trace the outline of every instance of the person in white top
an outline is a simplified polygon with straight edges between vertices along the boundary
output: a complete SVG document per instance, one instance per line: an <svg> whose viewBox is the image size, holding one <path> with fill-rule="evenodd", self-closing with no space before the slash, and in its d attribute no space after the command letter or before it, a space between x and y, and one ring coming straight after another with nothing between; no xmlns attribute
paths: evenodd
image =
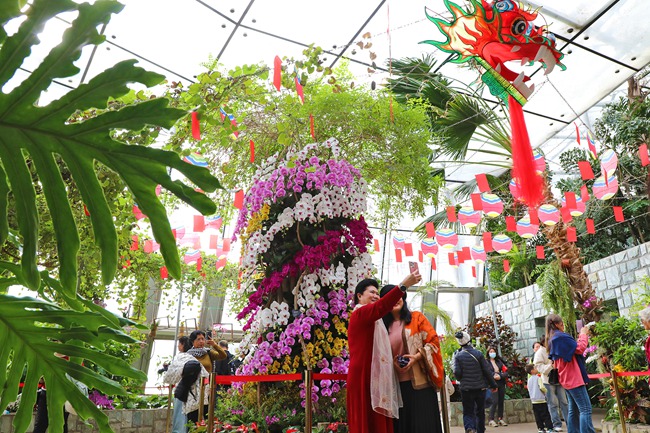
<svg viewBox="0 0 650 433"><path fill-rule="evenodd" d="M535 342L533 345L534 354L533 361L535 368L541 375L544 386L547 390L546 398L549 412L550 412L554 430L557 432L562 432L562 422L559 411L560 409L564 420L568 419L568 402L564 388L560 384L552 385L548 383L548 374L553 367L553 362L549 359L548 352L545 346L545 336L540 337L540 342Z"/></svg>

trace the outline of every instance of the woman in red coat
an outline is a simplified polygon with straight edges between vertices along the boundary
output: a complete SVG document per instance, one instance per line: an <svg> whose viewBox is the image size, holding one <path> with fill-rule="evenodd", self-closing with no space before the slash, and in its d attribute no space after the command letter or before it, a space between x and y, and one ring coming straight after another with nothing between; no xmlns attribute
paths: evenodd
<svg viewBox="0 0 650 433"><path fill-rule="evenodd" d="M354 296L355 308L350 317L348 329L348 341L350 357L347 385L347 409L349 433L393 433L393 417L398 417L398 406L401 399L398 397L399 385L396 380L388 335L381 318L392 310L393 306L400 300L408 287L420 281L421 277L417 271L408 275L401 284L390 291L387 295L380 299L377 280L368 279L364 280L357 285Z"/></svg>
<svg viewBox="0 0 650 433"><path fill-rule="evenodd" d="M646 331L650 331L650 305L642 310L638 314L640 319ZM645 352L649 367L650 365L650 336L646 339L645 346Z"/></svg>

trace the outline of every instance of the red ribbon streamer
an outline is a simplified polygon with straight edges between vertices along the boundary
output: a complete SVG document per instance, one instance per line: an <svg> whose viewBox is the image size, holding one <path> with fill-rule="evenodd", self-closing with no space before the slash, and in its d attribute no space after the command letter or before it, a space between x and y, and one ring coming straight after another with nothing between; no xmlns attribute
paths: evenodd
<svg viewBox="0 0 650 433"><path fill-rule="evenodd" d="M273 83L277 90L280 91L281 87L282 75L282 62L280 58L276 55L274 59L274 76Z"/></svg>
<svg viewBox="0 0 650 433"><path fill-rule="evenodd" d="M194 139L199 140L201 139L200 129L200 125L198 117L198 112L194 111L191 114L191 123L192 135Z"/></svg>
<svg viewBox="0 0 650 433"><path fill-rule="evenodd" d="M255 155L255 144L253 140L250 140L249 144L250 146L250 163L254 163Z"/></svg>
<svg viewBox="0 0 650 433"><path fill-rule="evenodd" d="M513 176L519 181L522 200L531 208L535 208L542 202L543 198L542 183L539 175L536 174L533 151L531 145L525 122L522 106L510 95L508 101L512 131L512 146Z"/></svg>
<svg viewBox="0 0 650 433"><path fill-rule="evenodd" d="M310 127L310 132L312 139L316 140L315 135L314 118L312 114L309 115Z"/></svg>

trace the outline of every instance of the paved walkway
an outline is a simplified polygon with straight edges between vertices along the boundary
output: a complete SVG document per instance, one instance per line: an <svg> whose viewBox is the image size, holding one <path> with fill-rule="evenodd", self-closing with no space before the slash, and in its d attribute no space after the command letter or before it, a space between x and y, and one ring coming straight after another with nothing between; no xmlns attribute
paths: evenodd
<svg viewBox="0 0 650 433"><path fill-rule="evenodd" d="M486 433L537 433L537 427L535 423L520 423L516 424L511 424L505 427L486 427ZM605 416L605 409L593 409L593 423L597 432L601 431L601 422ZM451 427L450 429L451 433L464 433L464 427ZM564 433L566 433L566 425L563 426Z"/></svg>

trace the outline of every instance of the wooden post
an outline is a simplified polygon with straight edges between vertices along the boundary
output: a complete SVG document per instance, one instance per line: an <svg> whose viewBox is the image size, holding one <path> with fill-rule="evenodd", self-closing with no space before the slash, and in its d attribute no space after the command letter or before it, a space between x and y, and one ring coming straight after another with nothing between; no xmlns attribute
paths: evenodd
<svg viewBox="0 0 650 433"><path fill-rule="evenodd" d="M305 385L305 433L312 433L312 426L313 422L312 415L312 398L313 380L312 371L313 370L309 369L304 372L305 377L304 381Z"/></svg>
<svg viewBox="0 0 650 433"><path fill-rule="evenodd" d="M216 375L213 367L213 371L210 374L209 381L210 379L209 392L209 402L208 423L208 432L214 431L214 415L216 400L216 387L215 383Z"/></svg>
<svg viewBox="0 0 650 433"><path fill-rule="evenodd" d="M204 419L204 408L205 386L205 380L202 378L200 378L201 382L200 387L199 404L198 411L198 421L199 423L203 421Z"/></svg>
<svg viewBox="0 0 650 433"><path fill-rule="evenodd" d="M443 381L442 386L440 390L440 404L442 420L442 424L444 433L450 433L450 429L448 411L447 400L446 381L446 377L443 369Z"/></svg>
<svg viewBox="0 0 650 433"><path fill-rule="evenodd" d="M620 393L617 381L617 374L612 367L611 370L611 375L613 383L618 412L621 425L622 433L627 433L627 430L621 401L620 397Z"/></svg>
<svg viewBox="0 0 650 433"><path fill-rule="evenodd" d="M171 384L167 387L169 388L168 399L167 410L166 427L165 429L166 433L170 433L171 421L171 412L172 396L173 388Z"/></svg>

